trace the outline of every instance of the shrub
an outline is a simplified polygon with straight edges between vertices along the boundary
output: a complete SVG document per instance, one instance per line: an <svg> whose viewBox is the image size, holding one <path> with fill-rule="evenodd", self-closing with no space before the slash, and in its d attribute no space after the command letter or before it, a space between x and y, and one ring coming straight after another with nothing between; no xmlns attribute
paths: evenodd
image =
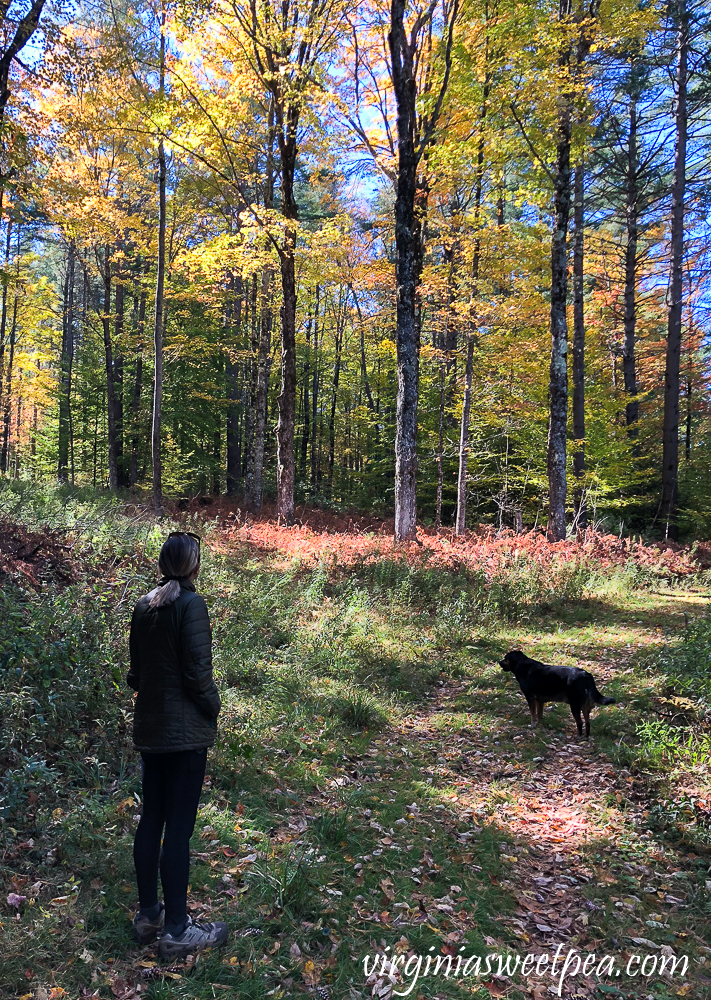
<svg viewBox="0 0 711 1000"><path fill-rule="evenodd" d="M638 724L636 731L645 764L659 770L696 768L708 765L711 761L711 735L684 727L673 726L663 720L650 719Z"/></svg>
<svg viewBox="0 0 711 1000"><path fill-rule="evenodd" d="M48 765L46 761L37 755L26 757L18 756L17 766L0 775L0 819L12 821L21 813L31 793L36 795L51 787L56 776L56 770Z"/></svg>
<svg viewBox="0 0 711 1000"><path fill-rule="evenodd" d="M666 675L670 685L676 693L686 695L711 709L711 615L707 615L694 621L690 624L682 641L675 645L667 646L658 656L657 665Z"/></svg>

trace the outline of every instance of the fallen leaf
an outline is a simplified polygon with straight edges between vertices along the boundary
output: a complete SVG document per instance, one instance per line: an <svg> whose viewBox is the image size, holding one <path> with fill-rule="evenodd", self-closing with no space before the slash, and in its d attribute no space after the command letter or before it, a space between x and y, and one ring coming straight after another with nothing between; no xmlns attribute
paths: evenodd
<svg viewBox="0 0 711 1000"><path fill-rule="evenodd" d="M321 973L312 960L308 960L304 965L302 972L302 976L306 985L315 985L320 981Z"/></svg>
<svg viewBox="0 0 711 1000"><path fill-rule="evenodd" d="M392 901L394 898L394 891L393 884L391 880L386 878L386 879L381 880L379 884L381 888L386 899Z"/></svg>

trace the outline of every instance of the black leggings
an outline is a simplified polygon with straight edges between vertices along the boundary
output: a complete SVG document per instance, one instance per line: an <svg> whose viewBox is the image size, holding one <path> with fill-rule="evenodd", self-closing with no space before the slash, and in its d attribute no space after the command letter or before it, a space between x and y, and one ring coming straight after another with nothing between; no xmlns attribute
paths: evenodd
<svg viewBox="0 0 711 1000"><path fill-rule="evenodd" d="M166 929L178 934L188 922L186 905L189 867L189 843L194 828L206 765L207 749L164 753L142 753L142 781L143 803L142 815L134 839L134 858L141 909L149 909L158 903L157 884L159 867L164 896Z"/></svg>

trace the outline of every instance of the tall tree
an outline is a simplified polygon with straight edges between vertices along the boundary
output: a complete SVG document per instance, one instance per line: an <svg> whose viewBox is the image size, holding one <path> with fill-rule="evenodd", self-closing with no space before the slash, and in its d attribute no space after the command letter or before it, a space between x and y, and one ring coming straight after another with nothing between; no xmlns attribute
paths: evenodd
<svg viewBox="0 0 711 1000"><path fill-rule="evenodd" d="M96 252L97 265L102 277L103 297L100 307L103 334L106 381L108 452L108 471L109 489L116 490L119 484L118 469L117 434L117 391L114 362L114 347L111 331L112 254L110 244L106 244Z"/></svg>
<svg viewBox="0 0 711 1000"><path fill-rule="evenodd" d="M283 523L292 524L294 519L295 454L294 449L297 382L296 365L296 327L297 287L295 267L298 209L295 193L295 173L299 142L299 127L323 58L332 47L340 29L343 5L337 0L249 0L248 5L233 4L234 14L251 43L253 68L266 92L270 95L279 156L280 186L280 205L284 223L281 239L277 243L281 280L282 303L280 313L281 351L281 389L278 400L277 449L277 515Z"/></svg>
<svg viewBox="0 0 711 1000"><path fill-rule="evenodd" d="M269 379L271 364L272 319L272 291L273 277L271 265L265 265L262 270L260 284L259 300L260 308L255 328L257 333L256 370L256 381L252 416L253 426L253 442L248 457L245 490L245 505L250 511L258 512L262 505L264 461L265 453Z"/></svg>
<svg viewBox="0 0 711 1000"><path fill-rule="evenodd" d="M599 11L600 0L591 0L588 8L574 4L574 0L559 0L558 23L560 30L557 65L563 84L557 97L556 150L553 172L553 229L551 247L551 284L550 307L551 351L549 388L549 424L547 466L549 485L549 535L554 540L564 540L566 533L568 380L568 336L567 313L568 279L568 249L567 242L571 197L571 158L574 112L583 64L593 40L593 27Z"/></svg>
<svg viewBox="0 0 711 1000"><path fill-rule="evenodd" d="M69 477L69 462L71 446L71 388L74 347L74 295L75 273L75 250L74 243L71 239L67 248L65 282L64 280L62 345L60 359L60 384L57 477L60 482L66 482ZM72 481L74 471L72 467Z"/></svg>
<svg viewBox="0 0 711 1000"><path fill-rule="evenodd" d="M489 106L493 75L493 55L490 35L493 12L486 1L484 7L484 37L481 55L482 62L478 70L484 77L474 136L476 144L472 222L473 232L473 251L472 256L470 318L467 337L459 444L455 533L461 535L465 534L467 521L467 494L470 447L470 428L474 355L480 319L478 305L482 241L481 236L481 218L484 189L485 154L485 126L490 110Z"/></svg>
<svg viewBox="0 0 711 1000"><path fill-rule="evenodd" d="M140 413L143 382L144 356L145 345L144 340L147 299L147 291L144 280L148 270L148 265L144 264L143 268L139 269L138 284L134 298L137 302L135 307L136 319L136 347L134 381L131 405L131 420L132 426L128 486L132 489L137 485L138 477Z"/></svg>
<svg viewBox="0 0 711 1000"><path fill-rule="evenodd" d="M2 396L2 444L0 450L0 471L7 474L9 467L9 446L12 400L12 393L18 326L18 308L20 293L19 285L20 269L21 235L21 225L18 221L14 228L14 234L16 238L16 265L13 298L12 316L10 320L8 357L0 374L0 383L4 375L5 385L0 385L0 396Z"/></svg>
<svg viewBox="0 0 711 1000"><path fill-rule="evenodd" d="M576 442L576 449L573 455L573 470L576 481L575 492L575 521L579 532L587 528L587 503L584 485L585 465L585 312L584 289L584 204L585 168L581 158L575 169L574 192L574 241L573 264L573 311L574 325L573 348L573 436Z"/></svg>
<svg viewBox="0 0 711 1000"><path fill-rule="evenodd" d="M637 397L636 344L636 293L640 203L639 190L638 127L638 105L640 96L636 87L631 90L629 104L629 127L627 157L625 211L627 235L625 250L624 319L623 367L625 390L631 398L626 406L626 423L629 435L636 438L639 410ZM632 74L635 68L633 63Z"/></svg>
<svg viewBox="0 0 711 1000"><path fill-rule="evenodd" d="M674 163L674 177L672 190L669 300L665 368L663 432L662 481L660 512L666 526L667 537L675 540L678 536L677 516L678 508L680 365L681 357L683 288L684 229L688 124L687 101L689 42L689 25L685 0L673 0L669 8L676 27L676 71L674 84L675 132Z"/></svg>
<svg viewBox="0 0 711 1000"><path fill-rule="evenodd" d="M0 0L0 36L2 40L0 47L0 124L4 116L6 106L10 96L9 82L12 66L17 61L19 54L37 31L46 0L33 0L28 4L20 4L20 10L16 11L12 0Z"/></svg>
<svg viewBox="0 0 711 1000"><path fill-rule="evenodd" d="M158 221L158 245L154 321L154 384L151 438L152 454L152 481L154 510L158 516L162 513L162 471L161 434L163 381L164 300L166 255L166 158L164 140L162 134L158 138L157 159L157 187L159 214ZM166 16L165 7L162 3L160 14L159 69L159 102L163 101L165 93L166 53Z"/></svg>
<svg viewBox="0 0 711 1000"><path fill-rule="evenodd" d="M270 261L263 265L261 273L259 303L260 308L256 349L256 374L254 392L254 407L252 413L252 446L248 455L245 488L245 504L249 510L257 512L261 509L263 497L263 478L266 440L268 397L270 372L273 316L273 265ZM271 213L274 205L275 172L274 153L275 133L274 102L272 97L268 106L266 145L262 189L263 208Z"/></svg>
<svg viewBox="0 0 711 1000"><path fill-rule="evenodd" d="M454 30L459 8L458 0L443 5L441 12L444 50L439 86L432 86L427 75L423 79L418 72L424 65L430 74L433 66L422 50L432 43L432 22L438 7L436 0L410 11L407 0L391 0L388 40L393 87L397 109L397 152L395 214L396 278L396 337L398 384L395 453L395 537L399 540L415 538L417 526L417 415L419 384L420 326L418 295L423 259L423 220L427 199L427 179L421 172L426 151L433 142L451 71ZM417 105L423 90L433 99L424 113ZM407 13L412 21L406 25Z"/></svg>
<svg viewBox="0 0 711 1000"><path fill-rule="evenodd" d="M659 207L667 193L666 168L662 154L668 138L666 129L660 127L663 105L659 73L653 73L653 51L641 34L610 61L607 71L601 74L600 87L603 97L599 113L599 124L593 144L591 159L592 189L588 197L598 221L607 219L615 233L621 222L624 238L620 251L623 286L622 299L622 366L625 392L628 398L625 407L625 422L634 453L639 454L639 387L637 349L638 301L638 272L656 241L655 226L659 220Z"/></svg>

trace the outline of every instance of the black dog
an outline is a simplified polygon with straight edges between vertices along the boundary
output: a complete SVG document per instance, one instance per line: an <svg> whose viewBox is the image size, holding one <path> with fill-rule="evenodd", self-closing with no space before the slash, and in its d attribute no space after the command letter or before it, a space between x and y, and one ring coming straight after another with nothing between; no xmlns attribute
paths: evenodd
<svg viewBox="0 0 711 1000"><path fill-rule="evenodd" d="M609 705L615 703L615 699L603 696L597 689L593 676L588 672L579 668L544 664L528 657L519 650L508 652L500 663L502 669L514 674L529 705L532 725L542 718L545 703L551 701L568 703L576 723L579 737L583 735L581 712L585 720L585 737L589 739L590 727L590 711L594 704Z"/></svg>

